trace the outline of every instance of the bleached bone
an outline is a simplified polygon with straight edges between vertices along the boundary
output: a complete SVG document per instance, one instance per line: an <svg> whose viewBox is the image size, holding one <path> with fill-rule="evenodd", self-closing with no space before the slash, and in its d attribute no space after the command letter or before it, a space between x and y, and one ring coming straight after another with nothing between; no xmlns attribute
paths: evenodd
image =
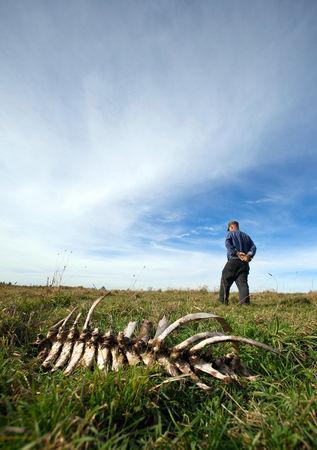
<svg viewBox="0 0 317 450"><path fill-rule="evenodd" d="M89 310L83 329L83 331L87 329L89 327L89 323L92 315L96 307L105 296L109 294L110 293L107 293L101 296L97 299L94 302Z"/></svg>
<svg viewBox="0 0 317 450"><path fill-rule="evenodd" d="M154 339L155 339L168 327L169 323L165 315L164 315L162 319L159 321L155 334Z"/></svg>
<svg viewBox="0 0 317 450"><path fill-rule="evenodd" d="M98 368L107 372L111 366L111 353L109 348L107 347L103 347L102 349L99 345L97 352L97 364Z"/></svg>
<svg viewBox="0 0 317 450"><path fill-rule="evenodd" d="M171 357L173 358L177 358L179 354L183 353L186 350L195 342L200 341L207 338L217 336L223 336L223 333L217 332L212 332L206 331L208 332L202 332L190 337L183 341L179 344L175 345L171 350Z"/></svg>
<svg viewBox="0 0 317 450"><path fill-rule="evenodd" d="M125 352L128 362L129 365L134 366L140 363L142 360L139 354L132 348L130 349L132 350L126 349Z"/></svg>
<svg viewBox="0 0 317 450"><path fill-rule="evenodd" d="M151 367L156 361L170 375L176 380L181 380L186 377L192 380L197 386L206 391L211 388L198 378L197 372L203 372L221 380L226 383L240 376L250 380L254 380L235 352L221 357L214 357L211 351L212 345L230 341L237 350L240 343L252 345L279 354L279 352L271 347L254 340L212 331L198 333L170 348L164 342L167 337L180 326L196 320L216 319L220 322L225 331L232 330L226 321L222 318L213 314L205 313L190 314L179 319L169 326L165 316L160 321L155 333L155 337L151 341L150 336L152 324L149 320L142 320L138 336L132 338L137 325L137 322L130 322L124 330L116 335L109 331L102 336L97 328L92 332L90 325L90 321L95 308L105 295L96 300L90 308L79 336L76 326L79 319L79 314L72 326L67 332L66 325L70 315L50 328L46 338L37 341L44 344L44 349L49 348L43 366L54 371L59 368L64 368L64 373L69 376L78 365L88 368L97 365L99 369L106 371L110 370L117 371L126 364L133 365L142 362ZM204 352L203 358L198 353Z"/></svg>
<svg viewBox="0 0 317 450"><path fill-rule="evenodd" d="M34 343L40 347L45 342L43 341L51 340L51 338L56 336L59 330L59 328L63 323L63 322L67 319L63 318L55 324L49 328L49 330L45 338L43 335L39 334L37 337L37 341Z"/></svg>
<svg viewBox="0 0 317 450"><path fill-rule="evenodd" d="M67 318L68 316L67 317L62 319L52 326L50 327L49 331L51 331L58 330L58 329L63 323ZM78 308L74 308L74 310L73 311L77 309Z"/></svg>
<svg viewBox="0 0 317 450"><path fill-rule="evenodd" d="M47 369L53 366L54 363L59 355L60 352L63 345L62 339L60 338L53 343L53 344L46 358L42 364L43 369Z"/></svg>
<svg viewBox="0 0 317 450"><path fill-rule="evenodd" d="M200 388L206 391L212 390L211 389L211 387L202 382L201 381L197 375L193 372L190 366L187 362L180 360L176 361L175 362L175 366L180 370L182 374L187 376L190 377L193 382Z"/></svg>
<svg viewBox="0 0 317 450"><path fill-rule="evenodd" d="M50 333L58 332L59 327L66 321L69 316L66 316L68 317L62 319L59 321L54 325L50 327L49 332ZM72 315L72 313L76 308L71 312Z"/></svg>
<svg viewBox="0 0 317 450"><path fill-rule="evenodd" d="M139 354L136 350L134 343L127 335L126 330L122 333L122 332L118 333L117 340L118 343L121 351L125 354L126 358L127 358L128 364L133 366L138 364L141 360L141 356ZM130 330L135 329L137 322L130 322L128 326L133 323L133 328L132 326ZM145 343L143 340L140 346L140 342L138 348L144 347Z"/></svg>
<svg viewBox="0 0 317 450"><path fill-rule="evenodd" d="M150 337L150 333L153 326L152 322L147 320L143 320L141 324L139 334L133 346L133 352L139 355L140 358L145 364L149 366L153 365L155 358L148 346L149 341ZM137 364L137 360L134 358L135 364Z"/></svg>
<svg viewBox="0 0 317 450"><path fill-rule="evenodd" d="M65 375L70 375L74 370L79 363L84 351L85 346L85 342L90 338L91 333L88 329L84 330L80 333L79 340L75 342L72 354L64 372Z"/></svg>
<svg viewBox="0 0 317 450"><path fill-rule="evenodd" d="M46 358L42 364L42 367L46 369L52 366L55 362L62 348L64 342L67 336L66 326L70 318L75 311L76 311L77 307L75 307L63 321L61 325L58 330L58 333L56 337L56 341L53 344Z"/></svg>
<svg viewBox="0 0 317 450"><path fill-rule="evenodd" d="M90 324L91 317L96 307L104 297L108 295L111 292L107 292L107 293L101 296L95 300L90 308L88 313L81 333L79 339L75 344L73 350L70 360L64 372L65 375L70 375L79 363L84 353L85 347L86 342L90 339L91 335L89 322Z"/></svg>
<svg viewBox="0 0 317 450"><path fill-rule="evenodd" d="M153 352L144 350L145 351L140 351L139 349L139 354L142 360L146 366L152 366L154 363L156 359L156 355Z"/></svg>
<svg viewBox="0 0 317 450"><path fill-rule="evenodd" d="M131 339L127 338L124 336L124 332L120 331L122 332L119 332L116 338L117 343L121 346L123 346L127 343L130 343L131 341Z"/></svg>
<svg viewBox="0 0 317 450"><path fill-rule="evenodd" d="M137 321L132 321L134 322L129 322L127 326L124 331L124 336L127 338L131 338L133 334L138 323Z"/></svg>
<svg viewBox="0 0 317 450"><path fill-rule="evenodd" d="M150 338L150 334L153 324L151 321L147 320L143 320L141 324L139 335L137 339L137 344L144 343L144 344L148 343L148 342Z"/></svg>
<svg viewBox="0 0 317 450"><path fill-rule="evenodd" d="M125 356L121 350L120 349L118 345L116 345L110 349L112 357L112 370L116 372L118 371L120 367L124 366L126 364L126 360Z"/></svg>
<svg viewBox="0 0 317 450"><path fill-rule="evenodd" d="M174 377L175 376L179 376L180 374L180 373L175 364L170 361L167 357L162 355L162 356L157 357L157 362L165 369L168 374Z"/></svg>
<svg viewBox="0 0 317 450"><path fill-rule="evenodd" d="M100 337L99 329L95 328L92 333L91 337L87 342L85 346L85 349L82 357L81 362L83 366L89 368L93 366L95 360L96 348L97 350L96 343L97 341Z"/></svg>
<svg viewBox="0 0 317 450"><path fill-rule="evenodd" d="M125 353L125 345L126 341L129 341L129 339L124 337L124 333L120 331L113 341L111 346L110 344L110 350L112 358L112 363L111 367L112 371L118 371L120 367L126 365L127 361L127 359Z"/></svg>
<svg viewBox="0 0 317 450"><path fill-rule="evenodd" d="M101 339L101 341L98 346L97 355L97 365L99 369L104 370L107 372L111 367L112 363L111 359L110 344L112 340L113 342L114 337L111 331L107 331Z"/></svg>
<svg viewBox="0 0 317 450"><path fill-rule="evenodd" d="M41 349L37 357L39 361L44 361L47 356L49 351L50 351L52 344L52 342L50 338L49 338L45 341L43 340L39 343L35 342L34 346L35 345L39 345L39 349L40 347ZM41 347L40 346L41 344Z"/></svg>
<svg viewBox="0 0 317 450"><path fill-rule="evenodd" d="M223 342L235 342L242 343L258 347L276 354L281 354L277 350L270 346L252 339L245 338L231 335L232 336L217 336L206 339L196 345L189 350L189 353L192 354L196 353L208 345L216 344Z"/></svg>
<svg viewBox="0 0 317 450"><path fill-rule="evenodd" d="M231 331L231 328L227 322L221 317L213 314L207 313L197 313L193 314L189 314L179 319L174 322L164 330L164 332L159 335L156 339L151 342L154 348L154 351L158 351L162 343L166 338L168 336L179 327L190 322L201 320L214 319L218 321L222 326L225 331Z"/></svg>
<svg viewBox="0 0 317 450"><path fill-rule="evenodd" d="M82 313L79 313L76 318L71 328L68 333L67 337L60 354L52 370L53 371L54 371L63 367L67 362L71 355L73 348L75 340L78 336L78 334L77 325Z"/></svg>
<svg viewBox="0 0 317 450"><path fill-rule="evenodd" d="M109 347L115 342L115 338L114 334L112 330L108 330L108 331L104 333L105 334L101 337L101 341L100 344L101 348L105 346Z"/></svg>
<svg viewBox="0 0 317 450"><path fill-rule="evenodd" d="M51 349L54 338L56 338L59 328L63 323L65 321L65 317L49 328L49 330L45 338L42 334L38 335L36 341L34 345L38 346L39 350L39 352L38 359L42 360L46 360L45 359Z"/></svg>
<svg viewBox="0 0 317 450"><path fill-rule="evenodd" d="M190 359L191 364L194 368L195 369L206 373L214 377L223 381L224 382L229 382L231 381L231 377L223 374L213 367L213 365L196 356L191 356Z"/></svg>

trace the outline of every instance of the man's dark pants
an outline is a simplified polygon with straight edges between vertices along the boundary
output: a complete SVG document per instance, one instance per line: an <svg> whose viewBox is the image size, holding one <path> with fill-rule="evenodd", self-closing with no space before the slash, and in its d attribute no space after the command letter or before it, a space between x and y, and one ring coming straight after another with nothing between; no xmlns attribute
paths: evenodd
<svg viewBox="0 0 317 450"><path fill-rule="evenodd" d="M249 267L248 263L244 262L237 258L238 259L232 259L227 262L222 272L221 285L220 284L219 301L225 304L228 304L229 296L230 289L234 281L238 287L239 295L239 304L250 304L250 299L248 281Z"/></svg>

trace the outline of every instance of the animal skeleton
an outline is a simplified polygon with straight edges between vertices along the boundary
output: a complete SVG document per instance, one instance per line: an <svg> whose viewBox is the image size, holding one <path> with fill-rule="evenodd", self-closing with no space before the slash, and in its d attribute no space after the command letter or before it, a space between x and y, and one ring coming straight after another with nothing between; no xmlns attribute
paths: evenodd
<svg viewBox="0 0 317 450"><path fill-rule="evenodd" d="M152 322L145 320L141 323L138 334L133 338L138 322L129 322L124 331L114 335L110 330L102 334L98 328L92 329L89 324L94 310L105 295L96 300L92 305L89 311L82 330L78 331L79 312L71 328L66 328L77 307L64 319L60 321L50 328L46 337L39 335L35 344L39 347L39 358L42 362L42 367L46 370L53 372L59 369L63 369L65 375L69 375L78 367L92 368L96 366L103 371L117 371L124 365L136 365L142 362L148 366L157 363L164 368L167 373L173 377L185 376L191 378L195 384L205 391L212 388L202 382L197 374L201 372L206 373L224 382L228 382L241 376L251 380L255 378L241 361L238 355L239 343L252 345L274 353L279 354L277 350L263 343L254 340L232 335L231 328L224 318L217 315L204 312L186 315L169 325L165 315L159 322L154 337L150 338L153 327ZM166 338L181 326L195 321L214 319L221 324L223 332L206 331L193 335L180 343L170 348L166 345ZM234 351L222 357L214 357L209 353L205 354L205 348L223 342L231 342Z"/></svg>

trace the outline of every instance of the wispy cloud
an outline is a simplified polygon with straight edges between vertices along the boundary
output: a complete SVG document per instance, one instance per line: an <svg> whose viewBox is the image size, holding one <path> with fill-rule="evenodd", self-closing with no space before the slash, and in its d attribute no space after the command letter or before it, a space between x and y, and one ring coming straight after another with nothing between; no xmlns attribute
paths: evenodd
<svg viewBox="0 0 317 450"><path fill-rule="evenodd" d="M265 203L276 203L280 204L285 202L287 199L285 196L281 195L275 195L273 196L267 196L253 200L247 200L246 203L259 205Z"/></svg>

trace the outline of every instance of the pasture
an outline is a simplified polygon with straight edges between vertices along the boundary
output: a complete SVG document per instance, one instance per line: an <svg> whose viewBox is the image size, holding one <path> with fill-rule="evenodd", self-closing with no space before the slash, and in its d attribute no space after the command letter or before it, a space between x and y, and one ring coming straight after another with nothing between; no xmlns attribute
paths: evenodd
<svg viewBox="0 0 317 450"><path fill-rule="evenodd" d="M176 291L114 291L101 302L93 316L93 325L105 330L111 326L117 332L122 330L130 320L150 319L156 324L165 313L170 322L186 314L203 311L215 313L226 318L236 335L258 340L277 348L282 354L281 358L253 347L241 346L241 357L257 380L251 382L243 379L227 384L206 375L201 378L213 388L209 393L202 391L190 380L163 382L170 377L158 366L150 367L141 366L121 368L118 373L105 373L97 369L93 371L78 369L71 377L65 377L62 372L45 373L36 358L37 350L32 344L39 332L46 334L49 327L62 318L76 305L85 313L101 292L95 289L71 288L50 289L45 287L25 287L0 285L0 448L7 449L128 449L236 449L245 448L274 449L317 448L317 294L313 292L304 294L279 294L273 291L252 294L252 306L239 308L236 294L232 294L229 307L217 303L217 293L204 290ZM171 342L179 342L196 332L219 328L217 324L207 321L183 327L170 338ZM217 346L219 352L227 351L226 344Z"/></svg>

